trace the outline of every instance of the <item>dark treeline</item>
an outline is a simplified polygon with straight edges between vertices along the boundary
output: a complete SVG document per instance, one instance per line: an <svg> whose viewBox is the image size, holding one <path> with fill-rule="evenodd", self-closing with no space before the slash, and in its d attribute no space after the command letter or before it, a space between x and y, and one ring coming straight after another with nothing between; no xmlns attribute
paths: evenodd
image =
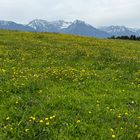
<svg viewBox="0 0 140 140"><path fill-rule="evenodd" d="M118 39L131 40L136 40L140 41L140 36L138 37L134 35L130 35L132 36L116 36L118 37L113 36L108 39Z"/></svg>

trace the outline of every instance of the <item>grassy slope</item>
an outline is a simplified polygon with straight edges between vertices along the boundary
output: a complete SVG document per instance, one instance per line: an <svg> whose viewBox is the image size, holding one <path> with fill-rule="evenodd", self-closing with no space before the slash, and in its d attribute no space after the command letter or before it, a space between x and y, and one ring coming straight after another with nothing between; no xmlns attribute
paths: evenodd
<svg viewBox="0 0 140 140"><path fill-rule="evenodd" d="M121 140L134 140L140 138L140 42L133 41L111 40L101 40L90 38L67 35L44 33L26 33L11 31L0 31L0 82L0 139L5 140L13 139L14 140L43 140L47 139L56 140L75 140L108 140L112 139Z"/></svg>

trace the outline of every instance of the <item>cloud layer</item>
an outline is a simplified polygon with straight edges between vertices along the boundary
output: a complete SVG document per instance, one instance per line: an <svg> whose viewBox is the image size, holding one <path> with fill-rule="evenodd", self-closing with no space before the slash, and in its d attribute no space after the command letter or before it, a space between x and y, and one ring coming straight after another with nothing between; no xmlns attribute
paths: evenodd
<svg viewBox="0 0 140 140"><path fill-rule="evenodd" d="M10 20L15 21L21 23L26 23L33 19L44 19L49 21L54 20L62 19L70 21L72 20L79 19L84 20L89 23L95 26L110 25L124 25L132 27L140 27L140 14L139 10L140 4L140 0L70 0L72 1L64 0L0 0L0 20Z"/></svg>

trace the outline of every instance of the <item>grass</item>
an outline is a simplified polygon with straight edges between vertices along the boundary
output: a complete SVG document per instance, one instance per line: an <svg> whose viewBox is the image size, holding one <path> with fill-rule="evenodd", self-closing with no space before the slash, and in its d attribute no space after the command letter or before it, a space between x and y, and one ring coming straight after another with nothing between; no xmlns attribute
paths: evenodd
<svg viewBox="0 0 140 140"><path fill-rule="evenodd" d="M109 40L106 39L102 40L92 38L58 34L44 33L25 33L14 31L0 31L0 97L0 139L3 140L113 140L136 140L140 139L140 42L135 41Z"/></svg>

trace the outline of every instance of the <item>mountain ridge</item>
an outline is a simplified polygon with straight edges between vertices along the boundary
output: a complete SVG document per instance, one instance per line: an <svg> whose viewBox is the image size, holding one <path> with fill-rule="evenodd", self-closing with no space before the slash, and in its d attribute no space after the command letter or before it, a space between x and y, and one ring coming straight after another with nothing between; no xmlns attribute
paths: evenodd
<svg viewBox="0 0 140 140"><path fill-rule="evenodd" d="M84 21L80 20L75 20L72 22L70 22L62 20L50 21L39 19L35 19L26 24L21 24L11 21L6 21L0 20L0 29L13 30L27 31L36 32L52 32L68 34L72 34L77 35L94 37L101 38L107 38L113 36L132 36L130 35L140 36L140 29L125 27L127 26L118 26L114 25L108 26L102 26L98 28L96 28L93 26L89 24Z"/></svg>
<svg viewBox="0 0 140 140"><path fill-rule="evenodd" d="M103 26L99 28L97 28L108 33L112 35L113 36L117 36L115 37L120 36L132 36L130 35L140 36L140 29L126 27L126 26L110 25L112 26Z"/></svg>

